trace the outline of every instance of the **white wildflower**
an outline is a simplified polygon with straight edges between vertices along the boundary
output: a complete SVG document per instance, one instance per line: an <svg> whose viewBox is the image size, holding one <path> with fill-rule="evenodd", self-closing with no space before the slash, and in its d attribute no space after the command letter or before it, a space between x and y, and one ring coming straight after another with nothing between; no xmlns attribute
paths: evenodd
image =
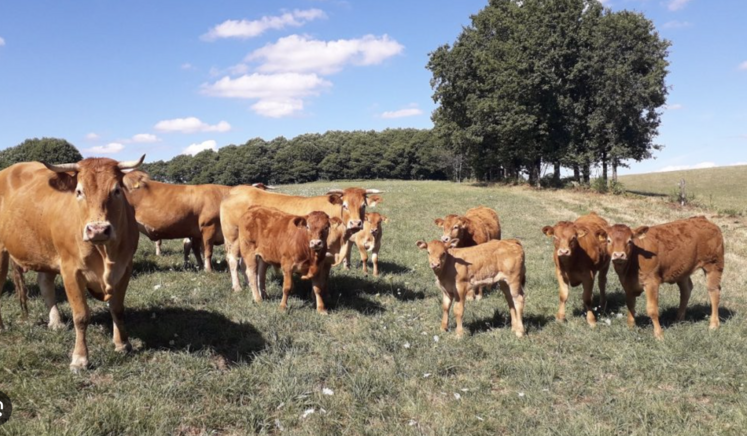
<svg viewBox="0 0 747 436"><path fill-rule="evenodd" d="M305 410L301 416L302 419L304 419L308 416L316 412L314 408L310 408L306 410Z"/></svg>
<svg viewBox="0 0 747 436"><path fill-rule="evenodd" d="M330 396L334 395L334 391L331 389L327 388L323 388L322 391L323 394L326 395Z"/></svg>

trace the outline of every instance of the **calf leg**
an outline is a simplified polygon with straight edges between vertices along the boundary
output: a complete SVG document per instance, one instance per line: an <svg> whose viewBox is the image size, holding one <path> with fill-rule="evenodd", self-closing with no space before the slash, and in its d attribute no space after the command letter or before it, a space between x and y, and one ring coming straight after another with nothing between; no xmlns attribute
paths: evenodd
<svg viewBox="0 0 747 436"><path fill-rule="evenodd" d="M720 298L721 284L721 280L723 272L723 266L719 267L717 266L713 266L706 269L706 283L711 303L711 314L709 326L710 329L715 329L719 328L720 324L718 309Z"/></svg>
<svg viewBox="0 0 747 436"><path fill-rule="evenodd" d="M368 255L366 249L361 245L358 246L358 247L361 259L363 271L366 274L368 274L368 265L367 267Z"/></svg>
<svg viewBox="0 0 747 436"><path fill-rule="evenodd" d="M22 268L21 269L18 265L11 261L10 265L13 271L13 279L18 297L20 306L23 314L24 319L28 318L28 308L27 304L28 298L28 292L25 281Z"/></svg>
<svg viewBox="0 0 747 436"><path fill-rule="evenodd" d="M693 284L690 276L684 278L677 283L680 291L680 305L677 314L676 321L683 321L685 317L686 309L693 288Z"/></svg>
<svg viewBox="0 0 747 436"><path fill-rule="evenodd" d="M440 329L443 331L447 331L448 329L449 312L453 301L451 297L448 293L444 291L442 301L442 307L443 311L441 324Z"/></svg>
<svg viewBox="0 0 747 436"><path fill-rule="evenodd" d="M226 259L228 263L231 276L232 283L232 287L233 291L237 292L241 291L241 286L238 275L238 261L240 253L238 241L234 241L234 243L229 243L228 238L225 242Z"/></svg>
<svg viewBox="0 0 747 436"><path fill-rule="evenodd" d="M629 328L635 327L635 317L636 299L636 295L632 292L626 291L626 304L628 309L628 313L627 322Z"/></svg>
<svg viewBox="0 0 747 436"><path fill-rule="evenodd" d="M456 328L456 333L457 337L462 337L464 332L463 325L463 316L465 308L465 301L467 293L469 289L468 284L460 284L457 289L457 299L456 304L454 308L454 312L456 320L457 327Z"/></svg>
<svg viewBox="0 0 747 436"><path fill-rule="evenodd" d="M280 305L280 310L286 310L288 297L292 288L292 267L288 266L282 266L283 276L283 294L282 299Z"/></svg>
<svg viewBox="0 0 747 436"><path fill-rule="evenodd" d="M257 261L258 265L257 267L258 271L257 276L258 284L260 292L262 298L268 298L268 295L266 291L266 275L268 264L259 257Z"/></svg>
<svg viewBox="0 0 747 436"><path fill-rule="evenodd" d="M585 277L582 283L583 291L583 302L586 313L587 322L591 328L596 326L596 316L595 316L592 304L593 304L593 290L594 278L593 273L589 273L589 275Z"/></svg>
<svg viewBox="0 0 747 436"><path fill-rule="evenodd" d="M155 243L156 252L156 256L160 256L162 255L161 244L162 246L162 241L160 240L156 240Z"/></svg>
<svg viewBox="0 0 747 436"><path fill-rule="evenodd" d="M569 292L569 282L560 270L556 268L556 274L558 282L559 288L559 306L558 311L556 315L556 320L560 322L565 321L566 317L566 302L568 298Z"/></svg>
<svg viewBox="0 0 747 436"><path fill-rule="evenodd" d="M509 307L512 329L517 337L523 337L525 331L522 318L523 314L524 298L524 292L519 280L517 280L509 284L503 281L499 282L499 286L503 292Z"/></svg>
<svg viewBox="0 0 747 436"><path fill-rule="evenodd" d="M326 292L326 276L324 270L317 273L316 277L312 279L312 287L315 295L317 308L317 312L322 315L328 315L326 308L323 297Z"/></svg>
<svg viewBox="0 0 747 436"><path fill-rule="evenodd" d="M374 250L371 257L373 266L373 275L378 277L379 273L378 262L378 250Z"/></svg>
<svg viewBox="0 0 747 436"><path fill-rule="evenodd" d="M663 339L663 332L659 320L658 300L659 294L659 283L650 283L645 285L646 303L646 308L648 316L651 318L654 329L654 336L658 339Z"/></svg>
<svg viewBox="0 0 747 436"><path fill-rule="evenodd" d="M57 330L64 328L65 324L61 321L61 317L56 303L54 282L55 274L45 273L37 273L37 280L43 298L49 311L49 316L48 329Z"/></svg>
<svg viewBox="0 0 747 436"><path fill-rule="evenodd" d="M254 301L258 303L262 302L262 295L258 288L257 257L253 249L245 247L242 253L242 258L246 266L245 271L247 280L252 290Z"/></svg>

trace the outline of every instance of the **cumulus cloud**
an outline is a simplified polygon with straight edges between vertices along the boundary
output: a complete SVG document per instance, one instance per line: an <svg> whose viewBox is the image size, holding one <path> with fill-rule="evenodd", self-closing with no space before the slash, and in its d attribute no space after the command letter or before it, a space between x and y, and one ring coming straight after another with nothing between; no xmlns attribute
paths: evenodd
<svg viewBox="0 0 747 436"><path fill-rule="evenodd" d="M97 133L93 132L89 132L85 137L86 140L91 141L95 141L99 139L100 139L100 137Z"/></svg>
<svg viewBox="0 0 747 436"><path fill-rule="evenodd" d="M260 115L272 117L279 117L291 115L302 110L303 106L302 98L319 94L322 90L330 87L331 83L314 74L283 73L270 75L254 73L236 78L224 77L213 84L202 84L202 92L207 95L226 98L255 99L259 101L252 106L253 110Z"/></svg>
<svg viewBox="0 0 747 436"><path fill-rule="evenodd" d="M345 65L350 64L363 66L379 64L388 58L400 54L404 49L403 45L385 35L379 37L368 35L358 39L327 41L313 40L301 35L291 35L254 51L246 58L246 62L257 61L262 62L257 71L268 73L287 72L313 72L321 74L330 74L340 71Z"/></svg>
<svg viewBox="0 0 747 436"><path fill-rule="evenodd" d="M90 153L99 154L113 154L121 152L125 148L123 144L117 142L113 142L103 146L96 146L85 150Z"/></svg>
<svg viewBox="0 0 747 436"><path fill-rule="evenodd" d="M157 131L169 133L172 132L191 133L202 132L228 132L231 128L229 123L225 121L221 121L217 124L213 125L208 124L195 117L188 117L186 118L179 118L159 121L154 127Z"/></svg>
<svg viewBox="0 0 747 436"><path fill-rule="evenodd" d="M687 28L692 26L692 24L686 21L670 21L663 24L663 28L668 29L676 29Z"/></svg>
<svg viewBox="0 0 747 436"><path fill-rule="evenodd" d="M747 61L743 61L738 67L739 70L742 71L747 71Z"/></svg>
<svg viewBox="0 0 747 436"><path fill-rule="evenodd" d="M4 46L6 44L4 38L0 37L0 46Z"/></svg>
<svg viewBox="0 0 747 436"><path fill-rule="evenodd" d="M326 18L326 14L322 10L316 9L310 9L306 10L296 10L284 13L278 16L264 16L258 20L227 20L209 30L206 34L202 35L201 39L208 41L213 41L224 38L232 38L247 39L259 36L266 31L271 29L278 30L288 27L299 27L308 22L318 19Z"/></svg>
<svg viewBox="0 0 747 436"><path fill-rule="evenodd" d="M188 63L185 63L181 65L180 68L184 70L192 70L196 68L192 65L193 64Z"/></svg>
<svg viewBox="0 0 747 436"><path fill-rule="evenodd" d="M668 4L668 9L671 11L676 11L681 9L685 7L687 3L688 3L692 0L670 0Z"/></svg>
<svg viewBox="0 0 747 436"><path fill-rule="evenodd" d="M718 166L716 163L707 161L692 165L672 165L664 167L655 171L656 172L661 172L676 171L696 169L701 169L717 167Z"/></svg>
<svg viewBox="0 0 747 436"><path fill-rule="evenodd" d="M669 104L664 106L664 109L669 111L674 110L679 110L684 108L684 105L680 104Z"/></svg>
<svg viewBox="0 0 747 436"><path fill-rule="evenodd" d="M203 151L208 150L212 151L217 152L217 142L214 140L207 140L201 143L194 143L189 146L183 150L182 154L187 155L191 155L193 156Z"/></svg>
<svg viewBox="0 0 747 436"><path fill-rule="evenodd" d="M398 110L394 111L386 111L381 114L381 118L388 119L401 118L415 116L420 115L424 112L415 106L416 105L411 105L411 107Z"/></svg>
<svg viewBox="0 0 747 436"><path fill-rule="evenodd" d="M131 139L132 142L137 143L152 143L161 141L161 139L156 136L157 135L146 133L141 133L143 134L138 134L134 135Z"/></svg>

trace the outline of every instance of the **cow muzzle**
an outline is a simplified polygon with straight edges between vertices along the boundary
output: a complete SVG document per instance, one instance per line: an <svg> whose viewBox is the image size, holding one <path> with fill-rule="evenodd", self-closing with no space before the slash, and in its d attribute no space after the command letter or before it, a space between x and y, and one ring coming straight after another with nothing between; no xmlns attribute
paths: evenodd
<svg viewBox="0 0 747 436"><path fill-rule="evenodd" d="M83 234L83 240L87 242L98 243L103 243L112 239L113 233L112 225L108 222L93 222L86 224Z"/></svg>
<svg viewBox="0 0 747 436"><path fill-rule="evenodd" d="M441 241L445 243L449 243L450 239L451 239L450 236L442 236L441 239Z"/></svg>
<svg viewBox="0 0 747 436"><path fill-rule="evenodd" d="M571 254L571 250L566 248L561 248L557 250L557 255L560 257L570 256Z"/></svg>
<svg viewBox="0 0 747 436"><path fill-rule="evenodd" d="M348 223L348 229L355 229L359 230L362 229L363 225L363 221L361 220L349 220Z"/></svg>
<svg viewBox="0 0 747 436"><path fill-rule="evenodd" d="M322 240L318 239L314 240L310 240L309 245L310 248L315 251L320 251L323 247L324 244Z"/></svg>
<svg viewBox="0 0 747 436"><path fill-rule="evenodd" d="M611 256L611 260L614 262L623 262L627 260L627 255L623 252L613 252Z"/></svg>
<svg viewBox="0 0 747 436"><path fill-rule="evenodd" d="M441 266L441 264L440 262L436 263L431 262L430 265L431 269L436 270L440 270Z"/></svg>

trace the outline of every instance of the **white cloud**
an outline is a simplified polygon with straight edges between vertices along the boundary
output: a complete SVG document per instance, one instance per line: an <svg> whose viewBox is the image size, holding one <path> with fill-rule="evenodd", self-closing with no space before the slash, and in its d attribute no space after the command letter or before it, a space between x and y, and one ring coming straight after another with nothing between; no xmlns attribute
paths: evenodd
<svg viewBox="0 0 747 436"><path fill-rule="evenodd" d="M367 35L358 39L324 41L309 39L304 36L292 35L280 39L275 43L267 45L254 51L247 57L246 61L261 61L258 71L267 73L288 72L313 72L321 74L331 74L341 70L347 64L359 65L363 66L379 64L388 58L401 53L404 49L403 45L385 35L378 37Z"/></svg>
<svg viewBox="0 0 747 436"><path fill-rule="evenodd" d="M189 155L193 156L203 151L207 150L211 150L217 153L217 142L214 140L207 140L201 143L194 143L189 146L183 150L182 154Z"/></svg>
<svg viewBox="0 0 747 436"><path fill-rule="evenodd" d="M195 117L188 117L159 121L154 127L155 129L162 132L178 132L185 133L208 132L228 132L231 128L229 123L225 121L221 121L215 125L210 125L201 121Z"/></svg>
<svg viewBox="0 0 747 436"><path fill-rule="evenodd" d="M131 139L132 142L139 143L152 143L161 141L162 140L155 135L147 133L141 133L143 134L138 134L134 135Z"/></svg>
<svg viewBox="0 0 747 436"><path fill-rule="evenodd" d="M326 18L326 14L322 10L316 9L309 9L307 10L296 10L285 13L279 16L263 16L261 19L252 21L244 20L227 20L209 30L206 34L202 35L201 39L208 41L213 41L223 38L235 38L246 39L258 36L270 29L278 30L287 27L299 27L310 21L318 19Z"/></svg>
<svg viewBox="0 0 747 436"><path fill-rule="evenodd" d="M6 44L4 38L0 37L0 46L4 46Z"/></svg>
<svg viewBox="0 0 747 436"><path fill-rule="evenodd" d="M113 154L118 153L125 148L123 144L115 142L113 142L103 146L96 146L85 150L90 153L101 154Z"/></svg>
<svg viewBox="0 0 747 436"><path fill-rule="evenodd" d="M676 171L696 169L712 168L719 166L713 162L702 162L697 164L691 165L673 165L667 166L655 171L656 172L661 172Z"/></svg>
<svg viewBox="0 0 747 436"><path fill-rule="evenodd" d="M666 29L676 29L687 28L692 26L692 24L686 21L682 22L683 21L670 21L665 23L662 27Z"/></svg>
<svg viewBox="0 0 747 436"><path fill-rule="evenodd" d="M184 70L192 70L196 68L192 65L193 64L188 63L185 63L181 65L180 68Z"/></svg>
<svg viewBox="0 0 747 436"><path fill-rule="evenodd" d="M381 114L381 118L390 119L407 117L420 115L424 112L422 110L412 105L413 107L402 109L395 111L386 111Z"/></svg>
<svg viewBox="0 0 747 436"><path fill-rule="evenodd" d="M100 139L100 135L94 132L89 132L85 137L86 140L91 141L95 141Z"/></svg>
<svg viewBox="0 0 747 436"><path fill-rule="evenodd" d="M686 7L684 6L692 0L670 0L668 4L668 9L671 11L676 11Z"/></svg>
<svg viewBox="0 0 747 436"><path fill-rule="evenodd" d="M743 61L738 67L739 70L742 71L747 71L747 61Z"/></svg>
<svg viewBox="0 0 747 436"><path fill-rule="evenodd" d="M302 98L319 94L322 90L330 87L331 83L314 74L283 73L268 75L255 73L250 75L244 75L234 79L226 76L212 84L202 84L202 90L204 94L217 97L230 98L255 99L260 100L252 106L253 110L260 115L272 117L281 117L291 115L302 110L303 106Z"/></svg>
<svg viewBox="0 0 747 436"><path fill-rule="evenodd" d="M680 104L669 104L664 106L664 109L669 111L674 110L679 110L684 108L684 105Z"/></svg>

